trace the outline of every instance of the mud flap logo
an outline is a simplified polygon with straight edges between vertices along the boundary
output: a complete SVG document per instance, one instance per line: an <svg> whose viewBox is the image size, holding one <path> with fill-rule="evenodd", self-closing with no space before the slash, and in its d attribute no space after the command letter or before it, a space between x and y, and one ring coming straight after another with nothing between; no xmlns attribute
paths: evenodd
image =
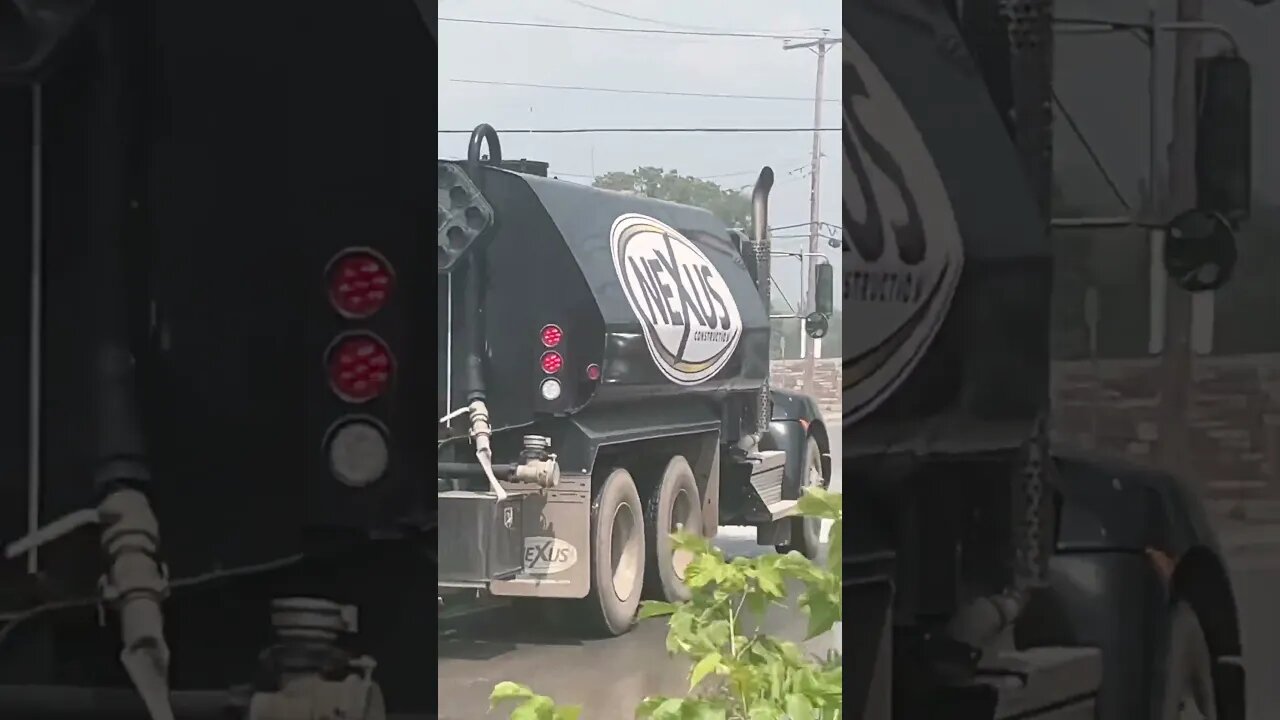
<svg viewBox="0 0 1280 720"><path fill-rule="evenodd" d="M868 54L846 31L843 37L844 64L843 77L844 131L843 146L843 297L844 307L843 400L844 424L851 424L874 410L908 376L934 338L954 298L964 260L962 239L945 185L917 125L899 97Z"/></svg>
<svg viewBox="0 0 1280 720"><path fill-rule="evenodd" d="M647 346L656 365L667 378L680 385L694 385L706 381L721 370L735 351L742 333L742 323L739 309L723 277L700 248L676 230L652 218L636 214L625 214L616 219L611 230L611 247L614 266L629 304L639 320Z"/></svg>
<svg viewBox="0 0 1280 720"><path fill-rule="evenodd" d="M536 575L550 575L560 573L574 566L579 558L574 546L560 539L551 537L527 537L524 546L524 564L526 573Z"/></svg>
<svg viewBox="0 0 1280 720"><path fill-rule="evenodd" d="M503 524L505 529L512 529L514 521L514 509L510 507L503 508Z"/></svg>

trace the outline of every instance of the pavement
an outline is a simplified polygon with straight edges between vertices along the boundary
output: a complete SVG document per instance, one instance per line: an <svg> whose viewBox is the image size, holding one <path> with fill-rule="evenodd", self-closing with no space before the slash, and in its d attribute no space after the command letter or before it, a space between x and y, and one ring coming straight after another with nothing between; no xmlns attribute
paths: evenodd
<svg viewBox="0 0 1280 720"><path fill-rule="evenodd" d="M670 656L665 651L666 624L662 618L645 621L625 636L598 640L570 639L521 622L506 606L500 605L444 624L438 642L439 720L475 720L486 717L505 718L499 711L487 715L488 695L496 683L506 680L524 683L562 703L583 705L583 719L619 720L631 717L633 708L645 697L657 694L683 696L688 690L689 662ZM714 543L729 556L757 556L773 548L756 544L754 527L722 527ZM767 633L801 643L807 621L797 608L776 608L763 623ZM842 650L842 629L839 623L829 632L802 645L815 655L825 655L829 649ZM841 479L836 467L830 489L840 491ZM823 540L829 535L830 523L824 523Z"/></svg>
<svg viewBox="0 0 1280 720"><path fill-rule="evenodd" d="M487 713L487 697L494 684L503 680L523 682L561 702L583 704L583 718L620 719L630 717L630 710L644 697L656 694L683 694L687 688L688 663L668 656L663 645L667 627L660 619L643 623L627 636L602 640L570 640L520 622L501 607L458 621L440 634L439 655L440 719L469 720L504 717L500 712ZM1248 720L1271 720L1280 701L1280 591L1280 503L1209 503L1228 562L1241 617L1245 665L1248 672ZM770 550L756 545L752 528L723 528L716 542L731 555L754 555ZM766 622L771 632L799 640L803 632L803 620L798 612L778 612ZM833 631L808 645L815 653L842 646L839 626ZM839 473L833 488L839 489Z"/></svg>

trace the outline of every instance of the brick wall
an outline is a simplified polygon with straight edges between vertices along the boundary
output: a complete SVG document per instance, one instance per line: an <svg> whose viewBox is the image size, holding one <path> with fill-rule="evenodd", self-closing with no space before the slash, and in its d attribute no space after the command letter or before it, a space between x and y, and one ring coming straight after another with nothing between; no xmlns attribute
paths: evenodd
<svg viewBox="0 0 1280 720"><path fill-rule="evenodd" d="M1206 496L1217 499L1280 498L1280 484L1275 476L1280 465L1280 354L1199 358L1195 359L1188 417L1190 424L1191 466L1183 471L1201 484ZM1155 464L1160 456L1159 418L1160 382L1158 359L1055 362L1053 376L1055 430L1061 437L1084 447L1123 452L1137 460Z"/></svg>
<svg viewBox="0 0 1280 720"><path fill-rule="evenodd" d="M823 412L828 429L840 428L841 415L841 360L837 358L820 358L815 361L813 394ZM773 360L771 380L775 388L801 392L805 360Z"/></svg>

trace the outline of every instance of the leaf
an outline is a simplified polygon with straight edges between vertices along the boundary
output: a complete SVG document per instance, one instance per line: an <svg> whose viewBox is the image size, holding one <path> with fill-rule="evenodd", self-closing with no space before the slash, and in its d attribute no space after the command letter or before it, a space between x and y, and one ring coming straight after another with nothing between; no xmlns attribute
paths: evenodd
<svg viewBox="0 0 1280 720"><path fill-rule="evenodd" d="M504 681L496 685L490 695L490 710L494 709L499 703L508 700L519 700L532 698L536 695L529 687L514 682Z"/></svg>
<svg viewBox="0 0 1280 720"><path fill-rule="evenodd" d="M681 720L726 720L727 712L724 707L711 701L701 700L687 701L682 710Z"/></svg>
<svg viewBox="0 0 1280 720"><path fill-rule="evenodd" d="M807 593L807 607L809 614L808 630L806 640L816 637L830 630L836 622L841 619L841 607L838 599L833 601L826 593Z"/></svg>
<svg viewBox="0 0 1280 720"><path fill-rule="evenodd" d="M762 619L768 610L769 600L767 596L759 592L752 592L747 595L746 601L746 605L751 612L755 615L757 619Z"/></svg>
<svg viewBox="0 0 1280 720"><path fill-rule="evenodd" d="M582 710L581 706L565 706L556 708L553 720L580 720Z"/></svg>
<svg viewBox="0 0 1280 720"><path fill-rule="evenodd" d="M773 597L780 598L785 596L786 592L784 581L782 576L776 567L768 565L761 565L757 570L757 582L762 590Z"/></svg>
<svg viewBox="0 0 1280 720"><path fill-rule="evenodd" d="M843 563L842 540L842 519L836 519L830 529L828 540L828 566L831 572L839 578L842 577Z"/></svg>
<svg viewBox="0 0 1280 720"><path fill-rule="evenodd" d="M514 710L510 716L510 720L554 720L556 708L554 702L548 697L535 694Z"/></svg>
<svg viewBox="0 0 1280 720"><path fill-rule="evenodd" d="M682 720L683 710L686 700L682 698L665 698L655 706L650 717L654 720Z"/></svg>
<svg viewBox="0 0 1280 720"><path fill-rule="evenodd" d="M638 616L639 619L646 619L654 617L665 616L673 614L682 607L679 604L661 601L644 601L641 606Z"/></svg>
<svg viewBox="0 0 1280 720"><path fill-rule="evenodd" d="M838 493L831 493L821 488L809 487L798 501L796 509L798 514L804 516L835 520L842 518L842 495Z"/></svg>
<svg viewBox="0 0 1280 720"><path fill-rule="evenodd" d="M705 656L698 661L691 670L690 681L690 689L691 691L708 675L716 671L721 666L722 656L717 652L713 652Z"/></svg>
<svg viewBox="0 0 1280 720"><path fill-rule="evenodd" d="M813 706L807 697L797 694L792 694L787 696L785 706L789 720L816 720Z"/></svg>

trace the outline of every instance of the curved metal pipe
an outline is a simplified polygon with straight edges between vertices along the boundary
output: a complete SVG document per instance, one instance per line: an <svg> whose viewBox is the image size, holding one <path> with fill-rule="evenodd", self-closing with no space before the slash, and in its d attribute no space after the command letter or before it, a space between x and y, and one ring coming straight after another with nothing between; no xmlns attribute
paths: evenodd
<svg viewBox="0 0 1280 720"><path fill-rule="evenodd" d="M484 370L484 357L486 352L487 332L484 304L486 289L487 270L483 246L474 246L462 273L463 289L463 323L467 330L467 352L464 361L464 384L467 404L486 399L487 387ZM490 164L500 163L502 159L501 145L496 131L490 124L479 124L473 131L469 140L466 164L467 173L482 193L484 189L484 176L482 172L481 151L484 142L488 143Z"/></svg>
<svg viewBox="0 0 1280 720"><path fill-rule="evenodd" d="M754 249L757 265L756 283L763 303L766 319L771 315L771 244L768 225L768 206L769 196L774 183L774 173L770 167L764 166L760 172L752 193L752 219L754 239ZM763 433L769 424L771 414L769 377L767 372L758 393L756 405L756 433Z"/></svg>

